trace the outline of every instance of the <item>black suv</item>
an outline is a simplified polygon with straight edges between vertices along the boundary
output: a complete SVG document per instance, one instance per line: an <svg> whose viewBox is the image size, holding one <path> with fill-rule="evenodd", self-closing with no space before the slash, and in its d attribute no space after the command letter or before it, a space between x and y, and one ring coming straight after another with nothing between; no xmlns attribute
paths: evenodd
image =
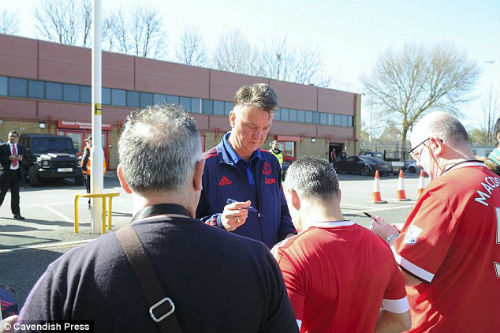
<svg viewBox="0 0 500 333"><path fill-rule="evenodd" d="M76 152L71 137L45 134L22 134L18 143L26 148L26 153L23 159L23 163L27 179L31 186L39 186L42 179L48 179L74 177L76 185L83 185L83 177Z"/></svg>

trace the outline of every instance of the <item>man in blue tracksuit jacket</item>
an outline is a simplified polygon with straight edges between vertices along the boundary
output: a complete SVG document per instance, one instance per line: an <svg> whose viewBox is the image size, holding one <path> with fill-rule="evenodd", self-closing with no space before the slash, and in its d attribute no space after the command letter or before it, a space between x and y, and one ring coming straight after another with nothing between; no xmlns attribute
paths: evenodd
<svg viewBox="0 0 500 333"><path fill-rule="evenodd" d="M278 107L276 94L268 84L255 84L241 87L235 95L234 107L229 116L232 131L225 134L221 142L215 147L204 153L205 164L203 176L203 188L196 213L197 217L206 223L264 243L270 248L288 236L296 233L290 217L281 186L281 170L278 160L269 152L258 148L264 143L272 123L273 113ZM228 199L235 201L228 204Z"/></svg>

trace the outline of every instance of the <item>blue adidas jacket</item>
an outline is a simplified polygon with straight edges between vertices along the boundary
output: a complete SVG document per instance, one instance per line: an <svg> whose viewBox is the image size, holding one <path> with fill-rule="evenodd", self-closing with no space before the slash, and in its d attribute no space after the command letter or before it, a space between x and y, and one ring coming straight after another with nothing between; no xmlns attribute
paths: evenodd
<svg viewBox="0 0 500 333"><path fill-rule="evenodd" d="M243 202L250 199L253 205L259 212L255 213L249 211L247 221L233 232L240 235L261 241L271 248L288 234L296 232L291 220L287 206L281 187L281 171L278 160L270 152L259 149L252 154L249 163L241 159L227 142L230 132L224 135L222 141L215 147L204 153L205 164L203 176L203 188L197 209L196 214L204 223L222 228L221 215L228 198Z"/></svg>

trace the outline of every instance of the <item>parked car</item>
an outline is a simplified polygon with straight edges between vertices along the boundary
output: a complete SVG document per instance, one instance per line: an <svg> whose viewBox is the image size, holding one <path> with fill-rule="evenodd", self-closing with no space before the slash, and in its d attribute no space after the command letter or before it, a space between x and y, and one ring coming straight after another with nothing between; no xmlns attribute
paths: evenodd
<svg viewBox="0 0 500 333"><path fill-rule="evenodd" d="M410 161L406 161L405 164L405 170L406 170L411 173L420 173L421 168L417 166L416 161L412 160Z"/></svg>
<svg viewBox="0 0 500 333"><path fill-rule="evenodd" d="M384 154L381 152L372 152L368 151L370 152L365 152L361 154L361 156L365 156L377 158L383 160L384 160Z"/></svg>
<svg viewBox="0 0 500 333"><path fill-rule="evenodd" d="M71 137L65 136L42 134L22 134L18 142L26 148L26 153L23 159L24 170L28 181L31 186L39 186L42 180L49 179L73 177L76 185L83 185L83 177L76 152Z"/></svg>
<svg viewBox="0 0 500 333"><path fill-rule="evenodd" d="M338 173L347 173L360 174L366 176L370 175L374 176L376 170L379 170L380 175L384 175L388 174L393 173L392 167L386 162L377 158L365 156L351 156L344 159L336 162L335 167Z"/></svg>

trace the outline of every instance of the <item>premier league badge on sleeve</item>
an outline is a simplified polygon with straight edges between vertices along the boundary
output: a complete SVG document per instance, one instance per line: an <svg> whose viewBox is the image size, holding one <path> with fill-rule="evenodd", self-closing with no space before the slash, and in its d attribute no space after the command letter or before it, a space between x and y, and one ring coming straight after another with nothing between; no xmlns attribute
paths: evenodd
<svg viewBox="0 0 500 333"><path fill-rule="evenodd" d="M421 233L422 233L423 229L412 224L408 229L408 230L404 238L404 242L403 243L407 245L412 245L416 244L418 237Z"/></svg>

